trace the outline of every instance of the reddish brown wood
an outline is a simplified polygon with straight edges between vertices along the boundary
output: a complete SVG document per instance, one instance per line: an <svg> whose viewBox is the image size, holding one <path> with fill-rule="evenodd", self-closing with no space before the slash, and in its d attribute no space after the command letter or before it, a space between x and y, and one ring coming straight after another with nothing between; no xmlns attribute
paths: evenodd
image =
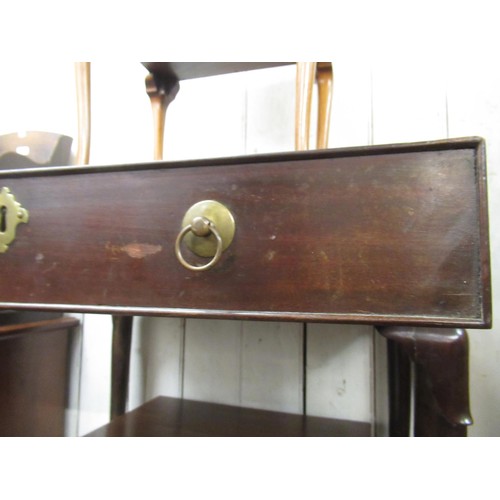
<svg viewBox="0 0 500 500"><path fill-rule="evenodd" d="M162 397L158 397L146 403L140 407L124 415L118 417L108 424L90 433L90 437L156 437L201 436L229 437L246 436L252 437L261 436L287 436L291 437L306 436L370 436L371 428L370 423L338 420L237 407L233 406Z"/></svg>
<svg viewBox="0 0 500 500"><path fill-rule="evenodd" d="M388 340L387 345L388 354L389 412L389 435L393 437L407 437L411 435L410 425L411 417L411 365L409 357L399 345L393 340Z"/></svg>
<svg viewBox="0 0 500 500"><path fill-rule="evenodd" d="M111 369L112 369L111 378L111 407L110 414L112 418L122 414L126 411L126 407L128 392L130 361L130 353L132 336L133 316L113 316L112 358Z"/></svg>
<svg viewBox="0 0 500 500"><path fill-rule="evenodd" d="M48 331L61 330L66 330L78 326L79 322L77 319L70 317L60 317L53 319L46 319L29 322L24 321L19 323L19 319L23 319L22 313L16 315L16 323L0 326L0 336L6 336L15 334L30 333L36 334Z"/></svg>
<svg viewBox="0 0 500 500"><path fill-rule="evenodd" d="M0 183L11 188L20 202L30 211L30 223L19 229L17 239L2 259L4 270L0 288L1 303L87 311L187 316L353 322L375 324L489 326L491 306L483 162L479 161L483 143L477 138L412 145L322 151L104 168L71 168L0 173ZM236 237L219 264L208 272L195 273L182 268L172 250L186 209L202 199L216 199L232 209L236 222Z"/></svg>
<svg viewBox="0 0 500 500"><path fill-rule="evenodd" d="M468 352L468 343L466 331L459 329L441 329L398 327L385 327L378 330L406 354L416 365L416 393L415 436L434 436L447 435L460 436L466 434L466 427L472 423L469 405ZM391 415L393 425L399 422L398 416L394 410ZM393 373L392 378L398 377L398 373ZM400 404L391 406L397 410Z"/></svg>
<svg viewBox="0 0 500 500"><path fill-rule="evenodd" d="M0 434L6 436L63 436L65 431L64 425L67 385L67 352L71 329L78 325L78 321L72 318L61 317L60 313L6 310L0 312ZM21 169L36 166L67 165L69 161L72 139L68 137L46 132L27 132L0 136L0 169L8 168Z"/></svg>
<svg viewBox="0 0 500 500"><path fill-rule="evenodd" d="M67 354L69 330L78 325L78 321L72 318L61 318L50 321L42 321L28 324L0 326L0 436L64 436L65 431L64 412L67 401L67 383L68 373Z"/></svg>

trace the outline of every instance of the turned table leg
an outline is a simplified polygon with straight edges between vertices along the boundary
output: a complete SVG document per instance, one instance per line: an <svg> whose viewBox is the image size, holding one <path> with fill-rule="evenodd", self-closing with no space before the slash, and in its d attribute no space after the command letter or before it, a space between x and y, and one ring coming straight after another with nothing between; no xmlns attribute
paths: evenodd
<svg viewBox="0 0 500 500"><path fill-rule="evenodd" d="M409 412L410 401L409 397L410 385L408 381L408 360L415 362L415 389L414 436L467 436L467 426L472 424L469 406L468 353L468 339L466 331L462 329L389 327L380 327L379 331L389 342L390 435L402 435L406 432L404 420Z"/></svg>
<svg viewBox="0 0 500 500"><path fill-rule="evenodd" d="M169 105L175 98L179 89L179 84L177 80L165 80L161 79L156 75L151 73L146 76L146 91L150 99L152 108L153 118L154 148L154 160L163 160L164 129L166 112Z"/></svg>

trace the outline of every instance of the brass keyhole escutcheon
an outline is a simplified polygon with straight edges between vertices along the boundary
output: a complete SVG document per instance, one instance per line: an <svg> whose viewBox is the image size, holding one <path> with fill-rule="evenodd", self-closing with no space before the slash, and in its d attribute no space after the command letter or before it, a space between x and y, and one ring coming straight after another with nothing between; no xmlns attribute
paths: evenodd
<svg viewBox="0 0 500 500"><path fill-rule="evenodd" d="M175 252L178 259L181 264L188 269L196 271L206 270L214 266L219 260L222 254L229 246L234 238L235 230L235 222L232 214L227 207L217 201L211 200L205 200L195 204L186 212L181 225L182 229L177 238L175 246ZM184 258L180 247L183 240L187 247L195 254L201 257L212 258L212 260L205 265L197 266L191 265Z"/></svg>
<svg viewBox="0 0 500 500"><path fill-rule="evenodd" d="M22 207L20 203L16 201L15 197L7 187L3 187L0 191L0 253L4 253L8 250L9 246L15 239L17 226L21 223L27 223L29 219L29 214L27 210Z"/></svg>

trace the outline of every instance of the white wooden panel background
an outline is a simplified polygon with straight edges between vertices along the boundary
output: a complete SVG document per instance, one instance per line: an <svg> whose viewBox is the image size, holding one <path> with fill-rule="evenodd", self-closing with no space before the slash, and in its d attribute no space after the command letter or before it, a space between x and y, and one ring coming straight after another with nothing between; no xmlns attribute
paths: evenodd
<svg viewBox="0 0 500 500"><path fill-rule="evenodd" d="M160 394L301 413L303 409L303 387L306 383L306 411L311 414L376 422L379 432L384 433L384 370L384 345L369 327L308 325L306 378L302 373L303 331L300 324L139 318L135 322L131 374L130 408ZM347 58L334 63L335 83L330 147L412 141L481 134L487 141L494 292L500 284L497 261L500 254L499 182L500 152L497 139L500 135L500 71L489 61L475 61L465 67L461 64L439 65L416 59L398 63L361 62ZM293 149L294 71L291 67L182 83L181 91L169 109L165 137L165 159L174 159L234 155ZM152 129L149 102L144 90L145 71L138 63L108 62L92 64L93 121L91 162L95 164L146 161L152 157ZM72 64L42 63L28 68L5 62L1 67L4 77L0 81L0 134L20 130L51 130L77 137ZM81 435L107 422L109 407L110 363L110 319L106 316L84 315L82 334L74 339L72 392L68 414L68 434ZM471 402L475 422L468 434L475 436L500 436L500 395L497 389L500 372L500 327L489 331L470 331L471 365ZM29 83L32 72L38 76L36 89ZM113 75L120 74L120 87ZM495 309L499 302L494 294Z"/></svg>

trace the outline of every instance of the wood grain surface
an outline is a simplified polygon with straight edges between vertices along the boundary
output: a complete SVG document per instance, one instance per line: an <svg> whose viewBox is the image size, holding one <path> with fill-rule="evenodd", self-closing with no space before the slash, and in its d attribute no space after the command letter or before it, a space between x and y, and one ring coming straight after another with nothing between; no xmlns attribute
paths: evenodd
<svg viewBox="0 0 500 500"><path fill-rule="evenodd" d="M478 138L417 144L354 148L180 162L85 168L38 169L1 173L0 183L10 188L30 214L30 223L19 228L17 239L2 259L0 301L8 306L103 312L205 317L354 322L359 323L488 327L490 320L490 286L484 154L484 143ZM236 236L218 264L206 273L185 270L175 258L174 245L185 212L193 204L204 199L215 199L230 208L236 221ZM197 262L185 247L186 257Z"/></svg>
<svg viewBox="0 0 500 500"><path fill-rule="evenodd" d="M359 437L369 437L371 433L370 423L358 422L314 417L231 406L165 397L157 397L138 408L116 418L108 424L88 434L87 437L182 437L193 436L234 437L240 436L251 437L265 436L272 437L296 437L305 436L328 437L344 436Z"/></svg>

